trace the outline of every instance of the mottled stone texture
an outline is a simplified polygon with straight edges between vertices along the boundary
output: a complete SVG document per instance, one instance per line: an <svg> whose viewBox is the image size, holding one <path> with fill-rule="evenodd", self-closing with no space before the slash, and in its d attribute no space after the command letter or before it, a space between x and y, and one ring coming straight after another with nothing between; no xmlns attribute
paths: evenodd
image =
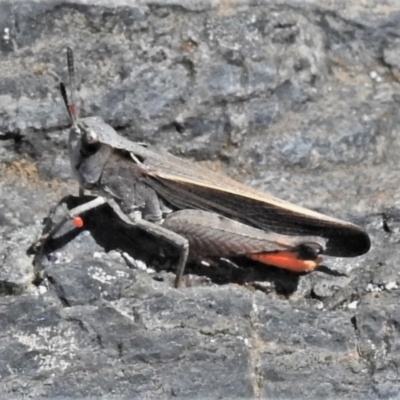
<svg viewBox="0 0 400 400"><path fill-rule="evenodd" d="M400 4L396 1L204 0L200 1L54 0L0 0L0 398L102 398L113 399L182 398L367 399L400 397L399 365L400 359L399 265L400 201L398 162L399 154ZM133 140L149 142L286 199L364 225L374 244L368 255L355 259L325 259L326 270L301 277L238 260L239 269L226 262L214 266L190 265L185 289L172 289L176 252L161 242L125 226L124 228L106 206L87 215L85 232L70 231L53 245L55 250L45 262L46 279L39 283L26 250L41 230L41 221L51 206L66 194L77 194L77 185L71 178L66 149L68 118L58 90L58 79L66 79L65 46L74 48L82 116L99 114L119 132Z"/></svg>

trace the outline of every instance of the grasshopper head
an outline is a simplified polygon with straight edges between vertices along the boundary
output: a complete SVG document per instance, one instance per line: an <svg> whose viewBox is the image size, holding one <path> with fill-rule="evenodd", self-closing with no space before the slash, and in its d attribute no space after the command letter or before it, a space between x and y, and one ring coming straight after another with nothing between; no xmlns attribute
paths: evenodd
<svg viewBox="0 0 400 400"><path fill-rule="evenodd" d="M97 132L102 133L106 127L111 128L100 117L90 117L79 120L76 104L74 100L76 91L72 49L67 48L67 56L70 86L70 99L68 97L64 82L60 82L60 90L72 124L69 136L68 144L70 163L74 176L83 188L91 189L99 182L103 170L108 160L112 150L110 146L101 141Z"/></svg>

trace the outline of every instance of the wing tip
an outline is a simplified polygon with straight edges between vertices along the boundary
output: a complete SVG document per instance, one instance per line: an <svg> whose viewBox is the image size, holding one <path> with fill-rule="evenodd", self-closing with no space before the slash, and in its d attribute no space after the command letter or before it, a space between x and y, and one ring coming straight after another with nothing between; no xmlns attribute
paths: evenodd
<svg viewBox="0 0 400 400"><path fill-rule="evenodd" d="M356 229L350 231L342 232L342 235L335 238L331 238L328 240L326 253L324 254L339 257L355 257L367 254L371 247L371 241L369 236L367 232L356 225Z"/></svg>
<svg viewBox="0 0 400 400"><path fill-rule="evenodd" d="M371 241L369 236L367 232L363 230L362 230L360 235L358 236L360 237L358 241L359 243L358 248L359 250L359 254L357 255L362 255L367 253L370 250L371 246Z"/></svg>

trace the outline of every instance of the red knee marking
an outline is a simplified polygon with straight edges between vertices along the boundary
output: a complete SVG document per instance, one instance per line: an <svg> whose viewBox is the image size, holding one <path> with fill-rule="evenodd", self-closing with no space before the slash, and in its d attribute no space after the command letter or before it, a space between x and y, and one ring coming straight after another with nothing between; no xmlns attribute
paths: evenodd
<svg viewBox="0 0 400 400"><path fill-rule="evenodd" d="M78 217L74 217L72 221L74 225L76 228L80 228L83 227L84 223L81 217L77 216Z"/></svg>

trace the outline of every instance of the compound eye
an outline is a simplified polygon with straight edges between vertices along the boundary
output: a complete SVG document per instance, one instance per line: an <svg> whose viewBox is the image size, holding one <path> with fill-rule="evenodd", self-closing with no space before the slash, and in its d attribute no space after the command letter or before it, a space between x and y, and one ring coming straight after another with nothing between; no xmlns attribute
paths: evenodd
<svg viewBox="0 0 400 400"><path fill-rule="evenodd" d="M80 152L83 157L87 157L92 155L96 153L99 149L101 145L97 140L95 141L92 140L93 136L92 136L86 132L85 131L81 138L81 145Z"/></svg>

